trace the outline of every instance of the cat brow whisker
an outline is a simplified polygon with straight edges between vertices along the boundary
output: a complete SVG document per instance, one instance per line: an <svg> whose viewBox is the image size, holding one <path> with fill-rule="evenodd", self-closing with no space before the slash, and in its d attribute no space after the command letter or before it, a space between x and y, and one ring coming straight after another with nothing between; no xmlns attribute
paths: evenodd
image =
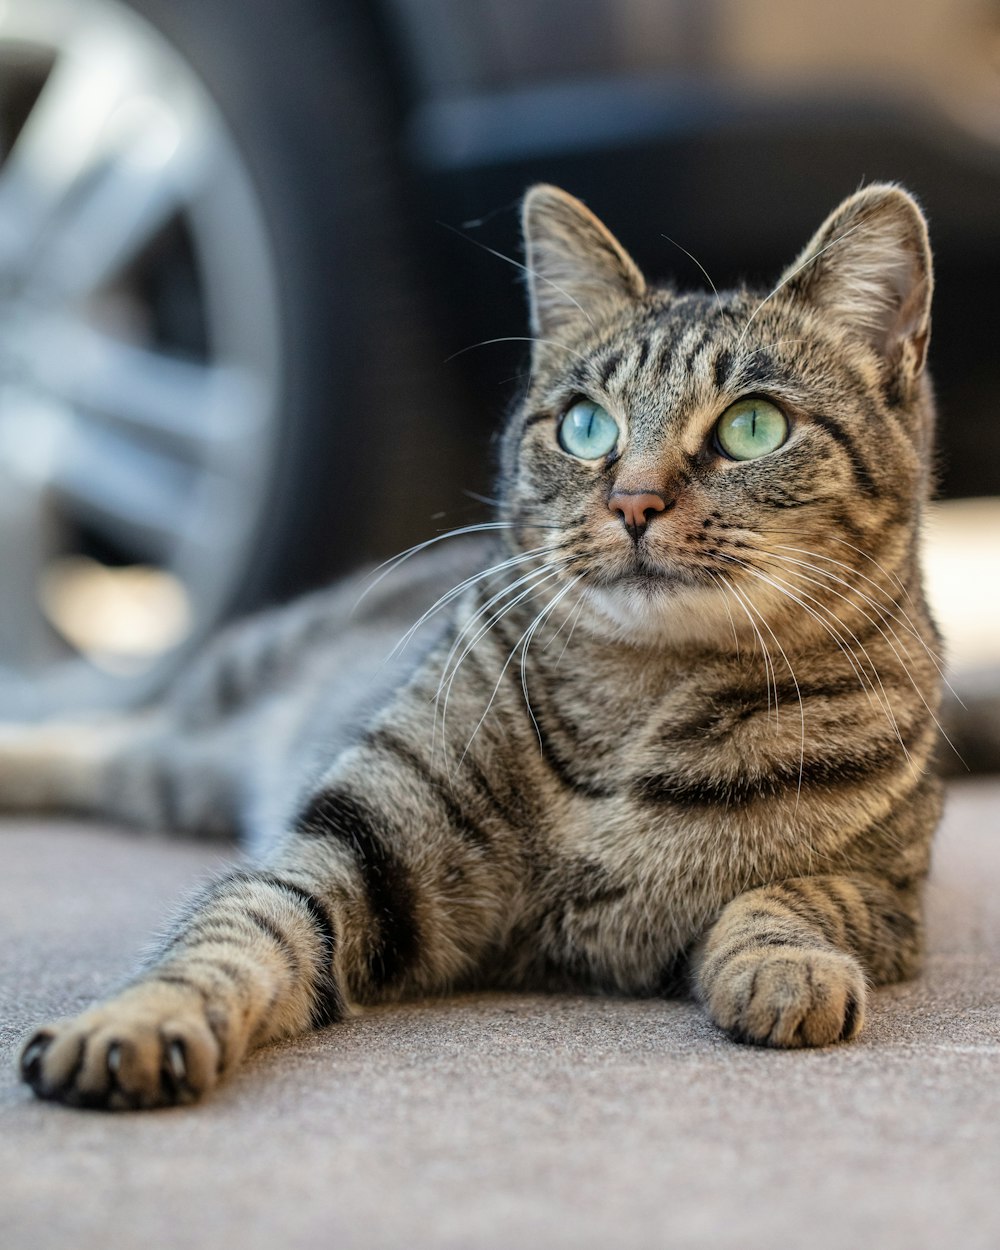
<svg viewBox="0 0 1000 1250"><path fill-rule="evenodd" d="M764 350L790 344L799 345L810 341L807 339L801 338L797 339L787 338L780 338L769 342L760 344L759 350Z"/></svg>
<svg viewBox="0 0 1000 1250"><path fill-rule="evenodd" d="M462 493L472 500L491 506L502 507L504 503L503 500L486 496L469 489L463 489Z"/></svg>
<svg viewBox="0 0 1000 1250"><path fill-rule="evenodd" d="M825 253L843 241L859 229L864 222L858 223L808 257L788 273L758 305L751 314L735 346L738 351L753 321L768 302L782 290L784 286L802 271L817 260Z"/></svg>
<svg viewBox="0 0 1000 1250"><path fill-rule="evenodd" d="M555 290L572 304L585 316L593 327L593 319L583 306L564 289L551 279L519 261L477 240L470 237L448 223L439 221L438 224L451 231L467 242L477 247L491 255L518 269Z"/></svg>
<svg viewBox="0 0 1000 1250"><path fill-rule="evenodd" d="M534 336L501 336L471 344L453 353L444 359L445 364L470 351L483 346L507 342L522 342L537 343L557 347L587 363L588 357L582 353L556 340Z"/></svg>
<svg viewBox="0 0 1000 1250"><path fill-rule="evenodd" d="M705 267L694 255L674 239L665 233L661 232L661 236L684 253L699 269L708 283L715 297L718 309L721 315L725 310L718 289Z"/></svg>

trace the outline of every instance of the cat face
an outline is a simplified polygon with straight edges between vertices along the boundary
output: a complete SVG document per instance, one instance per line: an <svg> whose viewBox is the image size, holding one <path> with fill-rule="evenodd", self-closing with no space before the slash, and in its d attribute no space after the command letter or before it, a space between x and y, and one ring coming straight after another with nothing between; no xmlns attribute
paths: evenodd
<svg viewBox="0 0 1000 1250"><path fill-rule="evenodd" d="M913 553L916 528L927 489L932 407L923 371L929 329L930 259L924 220L912 199L896 187L872 186L850 198L834 212L773 291L691 295L650 288L624 250L582 204L555 188L535 187L526 198L524 215L534 344L531 385L505 436L503 503L523 549L541 547L555 570L549 590L574 582L573 602L584 601L594 626L626 639L725 645L763 629L804 642L828 631L831 614L842 626L895 603L896 578Z"/></svg>

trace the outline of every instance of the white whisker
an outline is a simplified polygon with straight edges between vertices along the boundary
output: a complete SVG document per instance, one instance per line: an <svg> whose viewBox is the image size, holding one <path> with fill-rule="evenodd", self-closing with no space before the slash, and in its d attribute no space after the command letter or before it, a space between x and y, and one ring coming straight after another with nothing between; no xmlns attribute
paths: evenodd
<svg viewBox="0 0 1000 1250"><path fill-rule="evenodd" d="M565 560L556 566L547 564L518 580L514 586L507 587L476 613L463 627L445 662L434 700L440 707L441 738L443 745L447 740L447 712L455 680L462 664L478 643L503 617L536 591L544 583L560 576L571 560ZM513 600L503 605L476 633L449 670L449 665L462 638L491 605L525 583L529 583ZM435 711L434 739L437 737L438 715Z"/></svg>
<svg viewBox="0 0 1000 1250"><path fill-rule="evenodd" d="M555 290L578 309L593 326L593 319L583 306L564 289L551 279L540 273L536 270L477 240L469 237L459 230L445 222L439 222L439 224L450 230L461 238L493 256L518 269L539 281L543 282Z"/></svg>
<svg viewBox="0 0 1000 1250"><path fill-rule="evenodd" d="M764 299L756 307L749 318L736 344L736 350L740 347L752 323L767 303L789 282L803 270L813 263L826 252L843 241L857 230L863 223L859 223L808 257L786 275Z"/></svg>
<svg viewBox="0 0 1000 1250"><path fill-rule="evenodd" d="M843 586L869 605L887 627L910 659L909 650L891 622L894 621L921 646L948 688L958 700L958 696L947 680L942 662L933 650L921 636L908 615L888 593L860 572L855 575L873 586L890 601L902 619L849 581L805 561L798 560L768 552L766 557L810 569L821 578ZM797 548L784 547L785 550L796 550L808 555L825 559L852 572L857 572L842 562ZM823 588L823 582L800 575L803 579ZM843 595L837 595L850 603L850 599Z"/></svg>
<svg viewBox="0 0 1000 1250"><path fill-rule="evenodd" d="M722 578L735 597L748 619L756 637L760 644L765 668L765 682L767 697L767 710L769 716L771 709L771 689L773 685L774 695L775 725L779 724L778 705L779 701L774 667L764 639L743 597L731 579Z"/></svg>
<svg viewBox="0 0 1000 1250"><path fill-rule="evenodd" d="M746 596L748 607L752 609L772 639L783 659L795 689L800 713L800 760L795 809L797 811L801 794L804 769L805 739L805 717L804 706L799 685L792 666L785 651L773 630L768 623L762 611L755 605L748 592ZM739 589L733 586L733 590L739 595ZM777 702L777 688L775 688L775 697Z"/></svg>
<svg viewBox="0 0 1000 1250"><path fill-rule="evenodd" d="M696 265L703 275L708 283L715 297L718 309L720 313L724 313L724 307L720 296L715 284L702 263L690 252L669 235L661 232L661 237L669 242L680 250Z"/></svg>
<svg viewBox="0 0 1000 1250"><path fill-rule="evenodd" d="M863 667L836 630L814 610L776 585L776 589L797 604L829 634L846 658L859 682L860 687L873 707L878 696L873 679L865 672ZM720 555L719 557L760 576L765 580L769 580L746 562L730 556ZM889 716L890 712L887 705L879 700L882 710ZM834 616L838 625L842 623Z"/></svg>
<svg viewBox="0 0 1000 1250"><path fill-rule="evenodd" d="M557 340L532 336L501 336L471 344L453 353L445 359L444 363L446 364L467 352L483 346L507 342L523 342L536 343L558 347L579 359L586 362L589 358L582 353L571 348Z"/></svg>
<svg viewBox="0 0 1000 1250"><path fill-rule="evenodd" d="M450 665L463 640L475 626L477 621L486 615L493 606L521 588L539 580L545 580L569 561L564 559L557 565L547 562L519 577L515 581L504 586L477 609L463 624L450 648L434 698L439 698L444 684L448 679ZM519 597L503 607L500 612L476 633L455 666L456 671L470 650L509 609L519 603L524 596Z"/></svg>
<svg viewBox="0 0 1000 1250"><path fill-rule="evenodd" d="M534 619L515 644L505 662L482 715L476 725L463 751L459 764L463 762L478 732L485 720L492 706L504 677L519 647L531 637L542 621L577 583L581 578L577 576L567 583ZM529 703L528 709L541 747L541 736Z"/></svg>
<svg viewBox="0 0 1000 1250"><path fill-rule="evenodd" d="M558 669L572 640L575 631L581 617L586 598L585 588L580 594L574 607L568 619L571 623L570 628L562 649L555 663L554 667Z"/></svg>
<svg viewBox="0 0 1000 1250"><path fill-rule="evenodd" d="M803 591L803 597L816 604L817 608L836 621L866 659L881 693L878 697L892 729L908 762L911 762L909 753L878 670L868 651L857 637L832 611L814 597ZM738 562L749 573L769 585L808 612L815 619L819 619L816 614L780 577L767 575L752 565L745 562ZM840 644L845 653L846 649Z"/></svg>
<svg viewBox="0 0 1000 1250"><path fill-rule="evenodd" d="M737 660L740 660L740 644L738 634L733 616L728 603L728 598L724 598L723 603L726 609L728 617L730 621L734 642L734 647ZM707 570L712 578L716 581L721 582L725 591L727 588L726 578L712 570Z"/></svg>
<svg viewBox="0 0 1000 1250"><path fill-rule="evenodd" d="M935 712L928 702L921 688L914 678L908 666L889 636L879 623L840 592L830 591L834 595L848 603L867 621L876 629L892 652L900 668L944 739L960 760L961 756L943 727ZM801 574L793 573L789 576L797 576L800 580L809 581L816 585L815 579L808 578ZM800 591L805 597L818 604L821 602L807 592ZM893 630L894 636L910 659L909 652Z"/></svg>
<svg viewBox="0 0 1000 1250"><path fill-rule="evenodd" d="M451 530L424 541L395 555L384 561L371 570L369 577L374 579L364 589L351 609L352 613L356 611L361 602L370 594L381 581L407 560L431 546L450 538L468 534L490 531L507 530L515 528L515 522L505 521L479 523Z"/></svg>
<svg viewBox="0 0 1000 1250"><path fill-rule="evenodd" d="M405 633L394 646L386 658L386 664L399 652L405 648L423 624L435 614L477 583L493 576L497 576L529 561L551 553L554 549L547 546L540 546L509 558L482 571L467 577L436 600Z"/></svg>
<svg viewBox="0 0 1000 1250"><path fill-rule="evenodd" d="M859 554L870 562L881 572L896 583L902 593L912 602L912 598L907 587L896 574L887 570L867 552L843 539L831 536L831 540L845 546Z"/></svg>

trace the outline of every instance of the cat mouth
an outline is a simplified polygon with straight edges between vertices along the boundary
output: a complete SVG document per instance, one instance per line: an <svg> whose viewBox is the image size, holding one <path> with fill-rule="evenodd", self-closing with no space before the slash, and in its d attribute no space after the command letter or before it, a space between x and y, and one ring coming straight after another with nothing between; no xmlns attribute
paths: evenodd
<svg viewBox="0 0 1000 1250"><path fill-rule="evenodd" d="M610 579L610 584L619 588L642 589L651 593L664 593L676 589L695 586L699 584L690 571L675 567L666 567L650 560L640 553L636 557L632 567L622 571Z"/></svg>

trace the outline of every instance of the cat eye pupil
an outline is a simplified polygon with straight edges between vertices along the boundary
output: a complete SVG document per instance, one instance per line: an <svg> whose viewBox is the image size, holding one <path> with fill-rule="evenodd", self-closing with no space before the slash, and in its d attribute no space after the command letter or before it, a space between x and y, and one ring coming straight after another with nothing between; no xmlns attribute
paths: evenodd
<svg viewBox="0 0 1000 1250"><path fill-rule="evenodd" d="M568 409L559 425L558 440L561 448L569 454L583 460L596 460L607 456L617 444L619 433L618 424L605 408L591 400L579 400Z"/></svg>
<svg viewBox="0 0 1000 1250"><path fill-rule="evenodd" d="M776 450L787 440L789 427L787 419L778 407L766 400L756 398L737 401L724 412L717 423L714 433L717 447L726 457L735 460L747 460L759 458Z"/></svg>

